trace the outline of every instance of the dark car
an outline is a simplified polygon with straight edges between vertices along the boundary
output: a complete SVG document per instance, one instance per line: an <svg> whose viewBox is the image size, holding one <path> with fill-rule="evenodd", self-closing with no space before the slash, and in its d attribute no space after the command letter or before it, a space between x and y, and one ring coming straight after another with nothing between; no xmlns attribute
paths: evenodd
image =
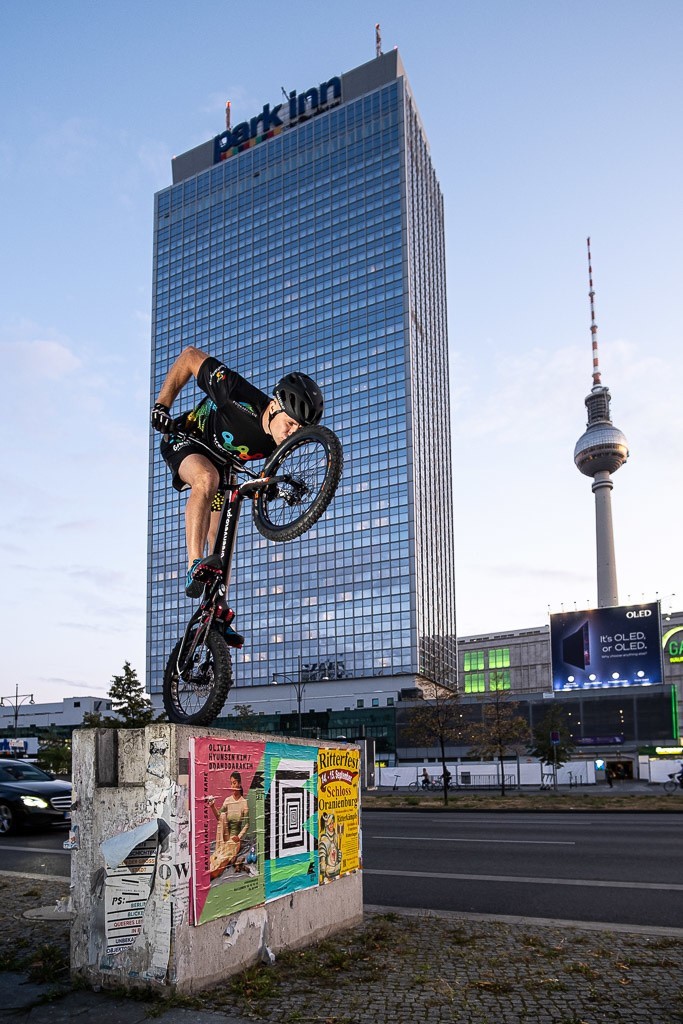
<svg viewBox="0 0 683 1024"><path fill-rule="evenodd" d="M31 763L19 760L4 760L0 760L0 837L10 834L22 826L68 825L71 819L72 787L69 782L54 779Z"/></svg>

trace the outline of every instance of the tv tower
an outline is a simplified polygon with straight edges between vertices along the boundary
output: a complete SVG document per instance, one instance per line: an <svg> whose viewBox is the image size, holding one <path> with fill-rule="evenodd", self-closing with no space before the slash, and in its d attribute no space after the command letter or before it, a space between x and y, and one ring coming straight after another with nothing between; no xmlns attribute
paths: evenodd
<svg viewBox="0 0 683 1024"><path fill-rule="evenodd" d="M618 594L611 505L612 476L627 460L629 453L625 435L613 425L610 416L610 393L608 388L602 384L598 358L597 325L595 319L590 242L587 238L593 360L593 384L590 394L584 399L588 414L587 429L575 445L574 460L580 472L593 478L592 489L595 495L596 526L597 580L598 608L618 605Z"/></svg>

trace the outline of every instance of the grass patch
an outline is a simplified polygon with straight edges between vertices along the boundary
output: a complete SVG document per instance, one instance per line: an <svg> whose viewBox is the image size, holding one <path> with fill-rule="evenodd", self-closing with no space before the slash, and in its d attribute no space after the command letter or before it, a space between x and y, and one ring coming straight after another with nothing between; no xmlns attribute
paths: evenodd
<svg viewBox="0 0 683 1024"><path fill-rule="evenodd" d="M62 948L49 944L44 944L39 947L31 954L26 963L26 967L30 981L38 983L47 983L61 981L69 978L70 963L69 956Z"/></svg>
<svg viewBox="0 0 683 1024"><path fill-rule="evenodd" d="M248 969L231 979L228 986L231 992L251 1004L273 998L277 994L278 984L272 969L262 966L255 966Z"/></svg>
<svg viewBox="0 0 683 1024"><path fill-rule="evenodd" d="M446 937L447 941L450 945L459 946L474 945L476 940L473 938L463 926L456 926L447 930Z"/></svg>
<svg viewBox="0 0 683 1024"><path fill-rule="evenodd" d="M36 983L49 983L63 981L69 978L70 961L68 953L59 946L51 944L44 944L33 950L28 950L28 940L20 939L13 943L13 948L0 950L0 971L26 973L30 981Z"/></svg>
<svg viewBox="0 0 683 1024"><path fill-rule="evenodd" d="M509 791L503 797L498 790L477 791L449 790L447 807L443 802L443 794L439 792L414 794L403 791L381 791L365 792L362 799L363 807L369 810L377 808L427 808L431 811L484 810L488 811L525 810L565 811L569 810L630 811L660 811L683 814L683 800L674 800L664 794L648 792L607 795L588 787L574 789L570 792L538 791L525 792Z"/></svg>
<svg viewBox="0 0 683 1024"><path fill-rule="evenodd" d="M573 974L579 974L592 980L595 980L601 977L601 972L592 967L588 964L584 962L575 962L567 965L565 969L566 973Z"/></svg>

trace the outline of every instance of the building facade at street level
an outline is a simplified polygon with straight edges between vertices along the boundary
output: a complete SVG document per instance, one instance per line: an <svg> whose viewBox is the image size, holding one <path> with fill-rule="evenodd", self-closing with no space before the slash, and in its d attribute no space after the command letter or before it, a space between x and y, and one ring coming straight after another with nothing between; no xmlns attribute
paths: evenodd
<svg viewBox="0 0 683 1024"><path fill-rule="evenodd" d="M397 680L435 664L448 678L455 679L455 611L443 203L422 124L397 50L341 75L328 67L326 79L265 104L260 113L173 160L173 184L155 196L151 389L152 403L172 362L189 343L216 356L269 393L283 372L299 369L319 382L326 400L324 423L341 436L346 464L337 496L320 522L301 539L274 545L255 532L247 512L240 525L230 602L237 612L235 627L248 641L233 657L234 677L240 687L263 686L274 678L343 681L346 690L358 679ZM161 692L164 665L193 608L182 592L186 561L183 518L185 497L174 491L158 452L156 436L150 450L146 682L152 696ZM173 406L176 415L198 403L199 394L192 381Z"/></svg>
<svg viewBox="0 0 683 1024"><path fill-rule="evenodd" d="M65 698L60 701L33 704L25 703L16 708L12 705L6 704L0 707L0 732L12 732L16 724L18 730L41 730L66 728L70 729L81 724L85 714L100 714L104 717L117 717L112 710L112 700L105 697L79 696Z"/></svg>

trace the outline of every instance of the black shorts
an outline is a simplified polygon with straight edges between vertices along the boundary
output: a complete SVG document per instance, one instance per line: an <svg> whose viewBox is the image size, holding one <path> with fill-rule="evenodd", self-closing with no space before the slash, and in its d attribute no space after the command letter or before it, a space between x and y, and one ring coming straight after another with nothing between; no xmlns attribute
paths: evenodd
<svg viewBox="0 0 683 1024"><path fill-rule="evenodd" d="M216 510L219 510L222 503L222 496L227 487L226 466L217 459L212 458L206 446L190 438L175 438L171 436L169 439L163 438L160 444L160 452L167 466L171 470L173 487L179 491L189 489L190 485L181 479L178 472L181 464L186 457L193 454L200 454L209 461L219 472L220 480L217 499L219 495L221 499Z"/></svg>

